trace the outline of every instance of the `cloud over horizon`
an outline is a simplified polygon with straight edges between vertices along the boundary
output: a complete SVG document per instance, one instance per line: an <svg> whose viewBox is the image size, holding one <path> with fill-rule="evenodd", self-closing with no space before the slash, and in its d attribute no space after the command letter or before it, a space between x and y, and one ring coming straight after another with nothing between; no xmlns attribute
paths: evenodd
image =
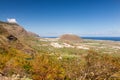
<svg viewBox="0 0 120 80"><path fill-rule="evenodd" d="M8 18L7 21L10 23L17 23L16 19L12 18Z"/></svg>

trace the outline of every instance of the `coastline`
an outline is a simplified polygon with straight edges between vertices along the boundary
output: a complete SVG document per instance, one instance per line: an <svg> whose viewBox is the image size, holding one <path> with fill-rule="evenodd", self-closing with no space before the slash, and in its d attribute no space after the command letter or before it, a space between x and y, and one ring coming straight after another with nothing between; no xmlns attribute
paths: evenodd
<svg viewBox="0 0 120 80"><path fill-rule="evenodd" d="M91 40L104 41L115 41L120 42L120 37L81 37L82 39L87 40ZM47 37L48 36L44 37L41 38L47 38L49 39L50 38L59 38L54 36Z"/></svg>

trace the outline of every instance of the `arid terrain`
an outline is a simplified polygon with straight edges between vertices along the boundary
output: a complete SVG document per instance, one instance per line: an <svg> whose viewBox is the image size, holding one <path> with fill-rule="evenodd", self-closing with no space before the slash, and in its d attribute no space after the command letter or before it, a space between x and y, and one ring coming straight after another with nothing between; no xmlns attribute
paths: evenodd
<svg viewBox="0 0 120 80"><path fill-rule="evenodd" d="M0 80L119 80L120 78L120 42L118 41L97 40L83 39L75 35L69 34L65 34L57 38L42 38L37 35L34 33L26 31L25 29L17 24L13 24L4 22L0 22Z"/></svg>

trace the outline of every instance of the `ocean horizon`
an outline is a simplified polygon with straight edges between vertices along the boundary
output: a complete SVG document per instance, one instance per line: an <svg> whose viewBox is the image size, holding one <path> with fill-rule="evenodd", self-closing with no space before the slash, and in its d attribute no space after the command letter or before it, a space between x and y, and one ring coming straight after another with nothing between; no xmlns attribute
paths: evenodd
<svg viewBox="0 0 120 80"><path fill-rule="evenodd" d="M105 40L116 41L120 41L120 37L80 37L84 39L85 39L98 40ZM41 37L44 38L57 38L59 37L52 36L50 37Z"/></svg>

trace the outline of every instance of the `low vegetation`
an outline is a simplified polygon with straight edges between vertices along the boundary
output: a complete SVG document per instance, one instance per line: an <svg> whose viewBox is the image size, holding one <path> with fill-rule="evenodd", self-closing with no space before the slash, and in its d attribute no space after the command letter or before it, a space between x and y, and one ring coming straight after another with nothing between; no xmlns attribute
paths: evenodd
<svg viewBox="0 0 120 80"><path fill-rule="evenodd" d="M3 76L7 76L9 77L13 75L18 74L20 75L20 78L22 78L25 76L30 79L35 80L98 80L102 79L103 80L120 79L119 74L120 76L120 58L119 56L115 56L108 54L101 54L93 50L89 50L84 54L79 54L80 55L76 57L76 56L71 57L67 56L62 57L62 59L57 58L60 56L56 55L51 55L50 54L46 49L46 52L42 53L38 53L33 56L34 55L25 54L20 51L12 48L5 52L1 51L3 53L0 53L0 72ZM67 51L68 54L70 52L69 56L72 53L74 53L75 50L72 52L68 50L69 49L63 49L64 55ZM57 49L55 53L56 54L57 54ZM58 53L59 55L59 50ZM76 51L75 53L77 53Z"/></svg>

